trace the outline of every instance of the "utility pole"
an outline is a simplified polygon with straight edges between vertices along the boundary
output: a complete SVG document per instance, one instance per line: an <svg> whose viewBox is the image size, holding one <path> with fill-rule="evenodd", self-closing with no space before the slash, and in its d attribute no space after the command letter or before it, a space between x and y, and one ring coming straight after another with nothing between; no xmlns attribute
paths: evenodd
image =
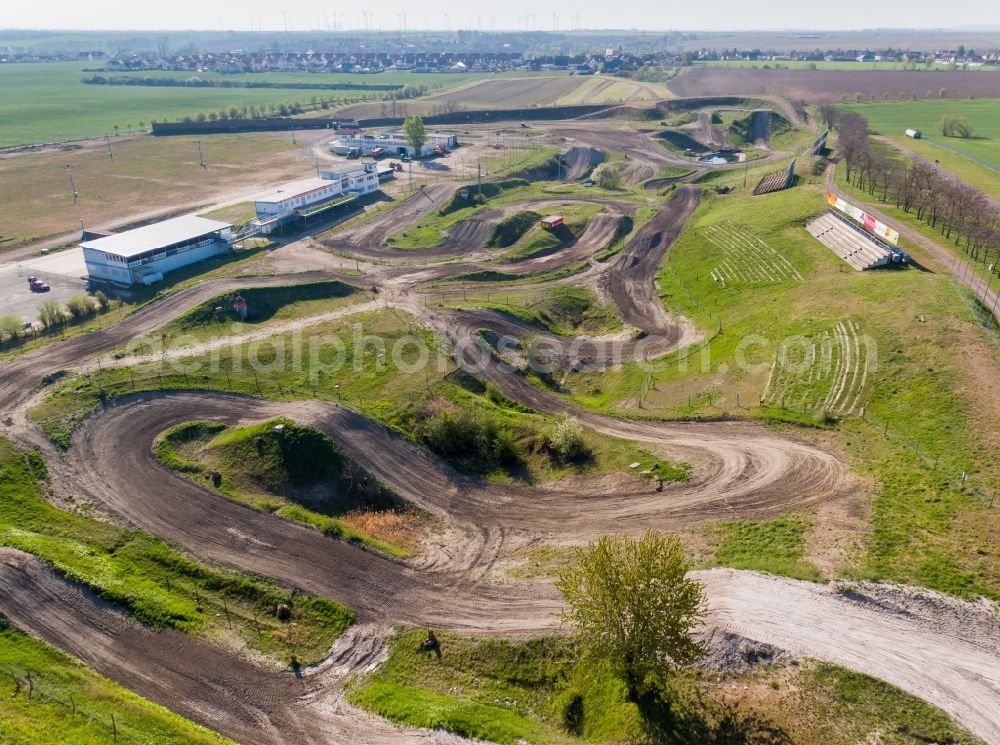
<svg viewBox="0 0 1000 745"><path fill-rule="evenodd" d="M199 157L199 161L201 168L205 169L207 167L204 160L203 155L201 143L200 141L197 141L197 145Z"/></svg>
<svg viewBox="0 0 1000 745"><path fill-rule="evenodd" d="M109 157L113 162L114 155L113 153L109 135L106 133L105 138L107 149L109 153Z"/></svg>

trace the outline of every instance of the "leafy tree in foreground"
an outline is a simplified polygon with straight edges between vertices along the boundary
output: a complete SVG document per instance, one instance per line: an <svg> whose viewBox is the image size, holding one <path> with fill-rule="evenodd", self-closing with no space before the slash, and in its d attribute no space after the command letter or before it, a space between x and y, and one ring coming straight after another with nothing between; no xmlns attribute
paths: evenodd
<svg viewBox="0 0 1000 745"><path fill-rule="evenodd" d="M568 607L562 614L562 621L572 624L583 649L594 658L608 665L610 670L625 683L630 700L636 702L661 685L676 670L697 660L704 652L703 646L692 634L704 615L704 590L701 584L687 577L689 563L677 538L650 531L638 539L626 536L608 536L578 552L575 563L561 573L556 584Z"/></svg>
<svg viewBox="0 0 1000 745"><path fill-rule="evenodd" d="M792 745L790 735L754 709L704 696L696 679L682 669L703 655L704 647L694 636L695 629L702 621L705 605L703 585L687 577L689 566L679 539L649 530L643 537L608 536L578 552L576 562L560 574L557 584L569 608L562 615L563 620L573 624L579 644L592 661L606 667L625 683L629 700L637 706L644 729L630 740L638 745ZM563 716L567 730L582 730L587 714L582 695L571 698Z"/></svg>
<svg viewBox="0 0 1000 745"><path fill-rule="evenodd" d="M416 156L419 157L423 146L427 140L426 128L420 116L415 115L404 120L403 131L409 144L416 152Z"/></svg>

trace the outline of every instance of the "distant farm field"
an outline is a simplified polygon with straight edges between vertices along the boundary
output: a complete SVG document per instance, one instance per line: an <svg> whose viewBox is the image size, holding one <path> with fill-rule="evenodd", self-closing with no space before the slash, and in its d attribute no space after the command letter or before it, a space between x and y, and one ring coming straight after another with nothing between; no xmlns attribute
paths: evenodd
<svg viewBox="0 0 1000 745"><path fill-rule="evenodd" d="M773 61L757 60L715 60L694 63L698 66L708 67L762 69L769 68L774 69L811 70L872 71L886 71L890 72L911 70L920 71L949 71L948 66L936 65L931 67L897 62L867 62L861 63L854 61L821 61L777 60ZM1000 66L968 67L969 72L979 71L984 72L1000 72Z"/></svg>
<svg viewBox="0 0 1000 745"><path fill-rule="evenodd" d="M147 127L152 120L169 120L225 108L309 101L314 96L344 100L353 100L381 93L355 90L151 87L126 85L88 85L81 82L83 77L95 74L84 72L85 62L65 63L11 64L0 65L0 101L3 109L0 118L0 147L99 136L112 132L116 124L122 131ZM150 72L136 76L265 81L271 83L349 83L361 85L402 85L453 86L468 82L472 75L384 73L370 75L289 73L266 73L250 76L227 76L181 72Z"/></svg>
<svg viewBox="0 0 1000 745"><path fill-rule="evenodd" d="M557 75L549 74L532 75L521 77L500 77L484 80L447 92L404 102L408 114L427 114L450 105L462 110L530 108L540 106L602 104L660 100L672 96L664 85L629 80L624 78L577 76L561 73ZM382 105L378 102L343 108L342 114L356 118L377 117L382 113Z"/></svg>
<svg viewBox="0 0 1000 745"><path fill-rule="evenodd" d="M869 100L873 95L878 99L897 100L901 97L908 100L915 96L920 99L938 98L941 89L946 88L948 98L1000 98L1000 75L974 71L906 70L767 69L710 67L688 68L677 78L666 84L676 96L774 95L810 103L854 101L856 93Z"/></svg>
<svg viewBox="0 0 1000 745"><path fill-rule="evenodd" d="M949 100L917 101L852 105L850 109L864 115L873 131L897 140L907 147L933 159L939 157L934 151L941 148L978 160L978 165L993 169L993 179L1000 180L1000 100L977 99L973 100ZM967 117L974 128L974 136L970 138L943 137L938 130L938 123L947 114ZM907 128L920 130L926 136L922 142L915 142L904 136Z"/></svg>

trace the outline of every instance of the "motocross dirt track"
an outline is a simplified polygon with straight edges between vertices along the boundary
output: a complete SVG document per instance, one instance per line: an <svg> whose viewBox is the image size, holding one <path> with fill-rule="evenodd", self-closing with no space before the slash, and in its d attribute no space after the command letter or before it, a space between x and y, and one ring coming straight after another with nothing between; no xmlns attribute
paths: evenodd
<svg viewBox="0 0 1000 745"><path fill-rule="evenodd" d="M490 316L424 309L412 293L418 283L478 266L466 263L431 268L374 267L369 278L342 278L363 286L380 285L387 305L408 311L455 345L457 359L498 385L507 396L546 414L571 413L591 430L644 443L648 448L695 465L691 481L658 491L638 477L596 480L582 488L489 485L459 474L429 453L353 411L320 401L274 402L222 394L185 392L138 395L107 407L82 423L66 456L48 458L59 490L94 499L128 523L170 540L201 558L266 575L302 590L339 600L382 631L348 633L335 650L334 661L298 681L288 673L269 673L191 637L142 628L54 575L37 560L14 551L0 551L0 610L22 628L93 664L98 671L241 742L451 742L447 735L398 730L346 707L338 693L342 678L375 657L384 628L398 621L471 633L528 634L556 629L559 598L550 583L498 584L486 578L502 549L532 541L574 544L611 531L638 532L729 517L770 515L854 493L853 479L834 455L803 441L747 423L674 423L626 420L581 410L502 365L478 339L477 331ZM233 424L260 421L281 414L328 432L352 458L403 497L441 518L453 536L448 545L409 562L393 559L238 504L164 469L152 457L151 444L159 432L180 421L210 418ZM1000 659L996 645L975 626L942 630L936 616L855 601L824 587L728 569L698 574L707 583L713 625L799 652L845 664L893 682L947 710L989 741L1000 742ZM11 416L13 433L39 443L38 432L24 421L24 407L36 383L47 374L80 366L83 361L155 329L195 305L230 290L331 278L335 274L216 280L174 293L103 331L57 343L4 364L0 408ZM689 342L684 321L664 311L651 284L662 258L698 204L698 190L683 186L671 202L630 239L623 251L594 276L630 324L665 338L656 354ZM434 207L417 197L403 217L391 211L370 221L335 247L365 257L404 223ZM614 221L606 218L593 241L577 241L580 252L598 250ZM531 330L511 322L497 331L521 338ZM571 251L533 260L539 262L567 261ZM526 274L539 265L520 262ZM637 344L623 353L640 354Z"/></svg>

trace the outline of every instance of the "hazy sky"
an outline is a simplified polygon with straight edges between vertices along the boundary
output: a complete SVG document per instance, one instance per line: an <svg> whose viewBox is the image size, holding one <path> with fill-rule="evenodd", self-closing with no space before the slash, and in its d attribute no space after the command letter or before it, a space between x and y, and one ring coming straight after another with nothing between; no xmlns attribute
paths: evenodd
<svg viewBox="0 0 1000 745"><path fill-rule="evenodd" d="M122 2L118 0L89 0L71 3L64 0L10 1L0 15L0 28L123 29L219 29L242 29L283 30L286 21L281 9L287 9L287 21L291 30L380 28L391 31L402 26L402 13L406 12L406 26L411 30L447 28L451 28L514 29L530 27L540 30L580 28L700 29L827 28L840 29L901 28L951 28L961 25L1000 25L1000 5L990 1L932 2L928 0L757 0L713 0L709 2L665 2L661 0L542 2L530 0L507 0L503 2L456 3L452 0L425 0L417 3L398 0L340 3L317 0L224 2L220 0L170 0L166 2Z"/></svg>

